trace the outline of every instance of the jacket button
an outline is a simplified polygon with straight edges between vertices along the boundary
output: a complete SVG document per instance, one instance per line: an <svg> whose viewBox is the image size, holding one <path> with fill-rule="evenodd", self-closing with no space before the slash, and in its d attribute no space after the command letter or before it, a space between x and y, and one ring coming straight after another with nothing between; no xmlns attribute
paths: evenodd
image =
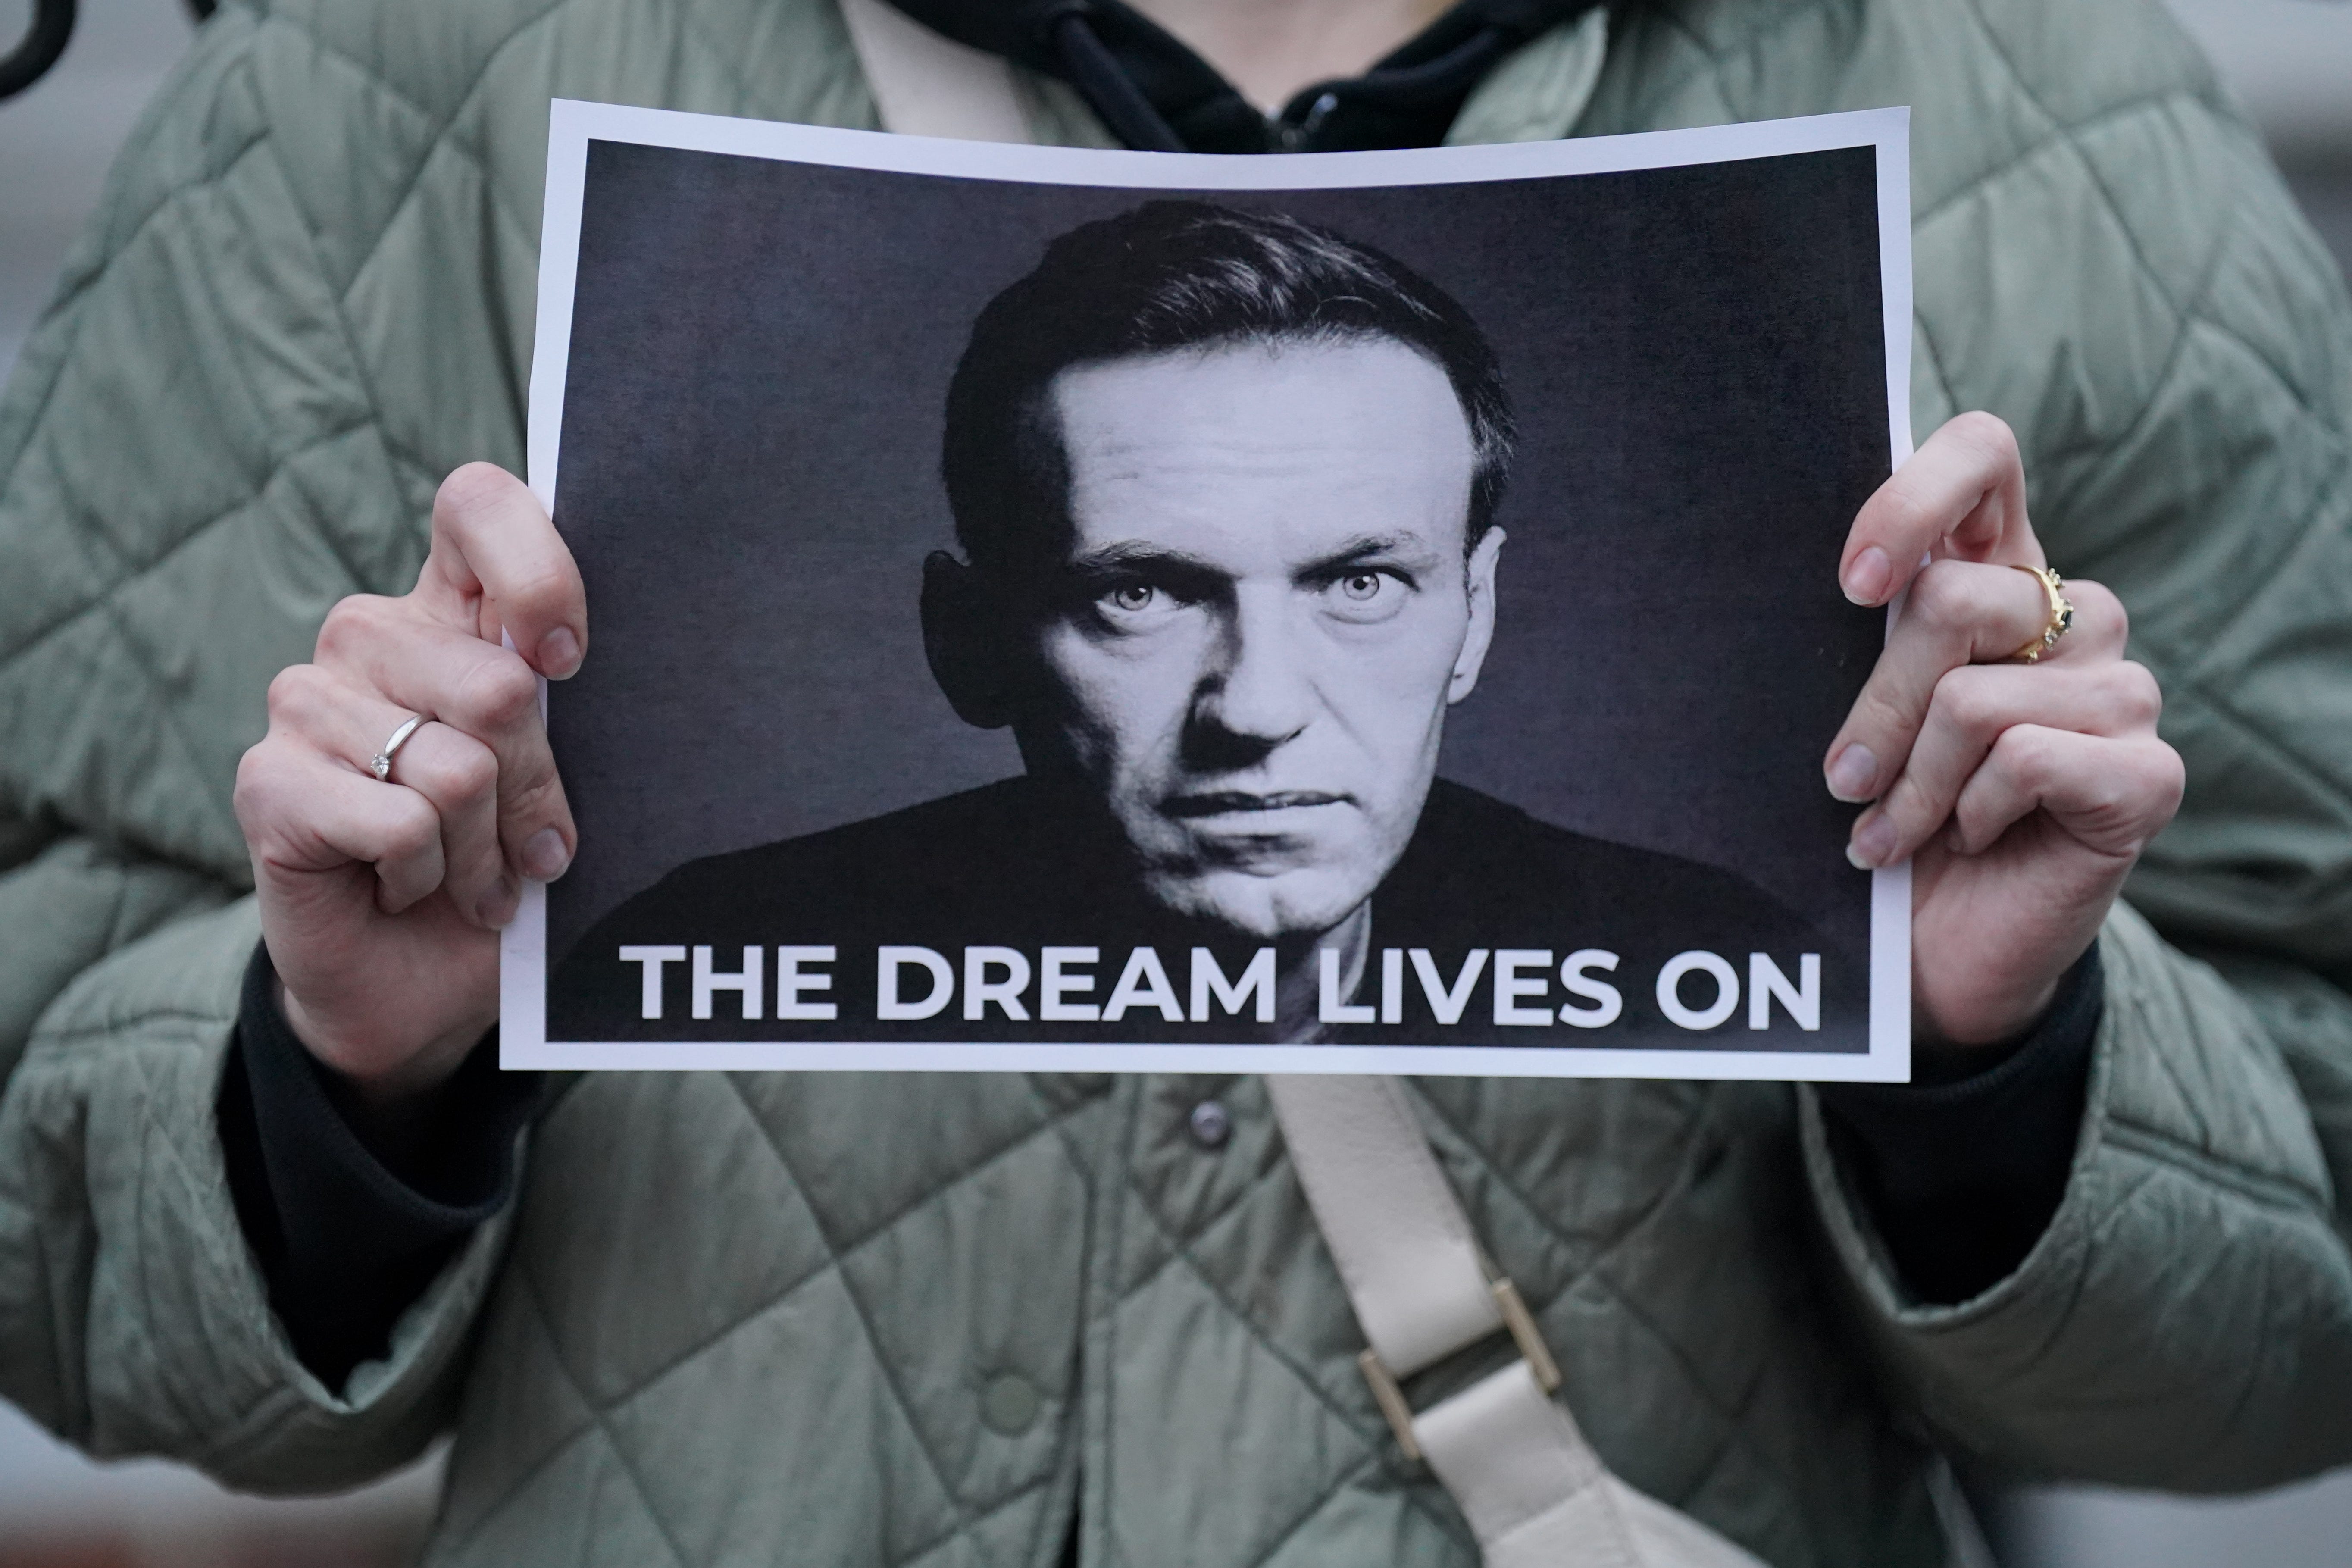
<svg viewBox="0 0 2352 1568"><path fill-rule="evenodd" d="M1203 1150L1215 1150L1223 1147L1229 1140L1232 1130L1231 1117L1225 1107L1217 1100L1206 1100L1193 1107L1188 1118L1188 1131L1194 1143Z"/></svg>
<svg viewBox="0 0 2352 1568"><path fill-rule="evenodd" d="M1003 1373L991 1380L982 1393L980 1411L982 1425L1001 1435L1011 1436L1025 1432L1035 1421L1042 1405L1036 1389L1029 1381L1016 1374Z"/></svg>

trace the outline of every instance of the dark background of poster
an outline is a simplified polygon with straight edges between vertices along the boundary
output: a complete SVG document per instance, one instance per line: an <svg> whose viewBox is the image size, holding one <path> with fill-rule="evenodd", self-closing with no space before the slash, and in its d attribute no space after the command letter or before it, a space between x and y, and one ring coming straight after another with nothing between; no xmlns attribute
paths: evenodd
<svg viewBox="0 0 2352 1568"><path fill-rule="evenodd" d="M1476 693L1450 715L1440 772L1568 827L1733 868L1801 911L1854 961L1866 952L1868 881L1842 858L1850 812L1823 793L1821 756L1882 639L1882 616L1846 605L1833 578L1847 522L1889 468L1874 153L1867 149L1549 181L1207 195L1232 206L1285 211L1383 248L1456 296L1497 344L1523 430L1506 504L1497 637ZM861 819L1020 771L1011 737L957 721L925 668L916 611L921 559L953 540L936 468L945 387L974 314L1065 229L1162 194L893 174L597 142L590 151L555 514L588 584L592 657L551 699L553 742L583 835L578 862L549 896L549 956L557 960L594 919L686 859Z"/></svg>

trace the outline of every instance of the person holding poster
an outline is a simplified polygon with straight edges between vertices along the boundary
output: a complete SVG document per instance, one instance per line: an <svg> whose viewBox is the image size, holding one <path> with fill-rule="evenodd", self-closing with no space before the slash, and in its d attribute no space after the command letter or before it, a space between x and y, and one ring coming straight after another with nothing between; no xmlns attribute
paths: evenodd
<svg viewBox="0 0 2352 1568"><path fill-rule="evenodd" d="M498 931L581 847L535 699L592 661L594 603L520 469L533 258L550 95L870 129L882 123L851 37L876 11L834 1L224 7L151 117L0 411L0 1393L96 1452L180 1455L245 1488L319 1490L382 1472L456 1430L434 1563L1474 1563L1478 1552L1444 1491L1399 1447L1357 1365L1364 1345L1255 1079L1197 1075L588 1074L544 1082L496 1070ZM1905 1087L1430 1079L1412 1091L1450 1183L1561 1364L1563 1404L1624 1479L1778 1565L1938 1563L1940 1452L2024 1471L2204 1490L2264 1485L2352 1459L2352 1257L2342 1205L2352 1133L2352 308L2249 133L2179 32L2146 0L1691 0L1687 3L908 4L881 25L930 25L1001 65L1036 140L1164 151L1313 152L1612 134L1907 102L1915 107L1918 450L1858 512L1833 571L1855 604L1908 605L1851 717L1822 741L1822 788L1854 805L1853 860L1913 866L1917 1082Z"/></svg>

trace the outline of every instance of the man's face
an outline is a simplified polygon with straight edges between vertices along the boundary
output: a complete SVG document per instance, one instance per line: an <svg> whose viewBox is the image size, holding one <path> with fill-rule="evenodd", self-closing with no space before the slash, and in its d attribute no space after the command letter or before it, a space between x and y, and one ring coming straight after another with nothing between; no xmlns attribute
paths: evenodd
<svg viewBox="0 0 2352 1568"><path fill-rule="evenodd" d="M1031 769L1076 777L1103 801L1141 861L1148 891L1165 907L1265 940L1329 931L1368 898L1411 838L1433 772L1445 709L1472 689L1491 633L1496 530L1465 559L1473 454L1467 421L1443 370L1395 341L1370 339L1190 350L1069 369L1049 388L1068 466L1071 538L1034 627L1044 688L1017 721Z"/></svg>

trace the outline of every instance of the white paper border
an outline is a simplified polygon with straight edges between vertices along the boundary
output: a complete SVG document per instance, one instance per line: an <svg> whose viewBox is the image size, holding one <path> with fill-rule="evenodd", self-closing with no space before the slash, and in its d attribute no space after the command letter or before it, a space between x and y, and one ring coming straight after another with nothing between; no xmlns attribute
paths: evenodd
<svg viewBox="0 0 2352 1568"><path fill-rule="evenodd" d="M1658 168L1862 147L1875 148L1890 445L1895 468L1913 452L1909 417L1912 288L1907 107L1630 135L1448 148L1290 155L1213 156L984 143L824 128L557 99L551 104L528 437L528 481L544 506L553 507L588 148L595 140L880 171L1039 184L1194 190L1282 190L1513 180ZM1873 873L1869 1045L1867 1053L1570 1047L826 1042L549 1042L545 1037L545 887L527 881L518 915L502 934L500 1062L504 1068L568 1070L939 1070L1334 1073L1901 1082L1910 1079L1910 868L1908 863Z"/></svg>

